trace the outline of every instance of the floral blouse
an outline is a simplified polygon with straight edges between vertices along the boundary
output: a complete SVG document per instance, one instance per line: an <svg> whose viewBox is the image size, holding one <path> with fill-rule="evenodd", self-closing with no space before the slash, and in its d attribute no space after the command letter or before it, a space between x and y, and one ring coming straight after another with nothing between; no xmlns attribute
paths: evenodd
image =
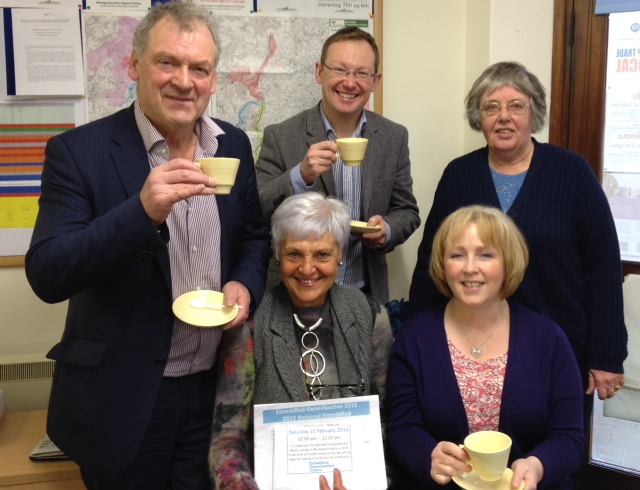
<svg viewBox="0 0 640 490"><path fill-rule="evenodd" d="M459 351L449 340L448 344L454 370L468 419L469 433L485 430L498 430L499 424L500 407L508 354L506 353L499 357L480 362L470 358Z"/></svg>

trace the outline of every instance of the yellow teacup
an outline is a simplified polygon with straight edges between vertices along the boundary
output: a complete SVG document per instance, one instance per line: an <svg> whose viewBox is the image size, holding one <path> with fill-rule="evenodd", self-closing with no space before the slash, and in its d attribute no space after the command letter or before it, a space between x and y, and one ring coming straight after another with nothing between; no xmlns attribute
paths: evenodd
<svg viewBox="0 0 640 490"><path fill-rule="evenodd" d="M217 183L215 193L217 195L224 195L229 194L234 184L240 162L238 158L228 158L216 157L214 158L202 158L197 160L197 163L205 174L215 179Z"/></svg>
<svg viewBox="0 0 640 490"><path fill-rule="evenodd" d="M359 166L364 158L368 142L368 139L364 138L341 138L336 140L339 152L339 155L345 165L350 166Z"/></svg>
<svg viewBox="0 0 640 490"><path fill-rule="evenodd" d="M503 433L496 431L480 431L469 435L465 438L464 444L460 446L466 451L470 458L470 464L482 480L489 481L495 481L500 480L507 467L512 442L510 437Z"/></svg>

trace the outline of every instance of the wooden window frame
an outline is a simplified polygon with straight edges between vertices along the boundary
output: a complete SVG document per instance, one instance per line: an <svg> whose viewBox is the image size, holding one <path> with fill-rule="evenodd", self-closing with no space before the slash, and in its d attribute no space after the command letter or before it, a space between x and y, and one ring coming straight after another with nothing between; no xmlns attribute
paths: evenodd
<svg viewBox="0 0 640 490"><path fill-rule="evenodd" d="M553 144L579 153L587 159L598 179L602 182L606 75L608 32L608 15L595 16L595 0L554 0L554 14L549 142ZM582 490L600 490L604 488L614 488L618 490L637 490L640 476L597 461L590 460L585 463L581 485ZM622 262L623 273L640 273L640 263ZM588 440L588 453L591 447Z"/></svg>
<svg viewBox="0 0 640 490"><path fill-rule="evenodd" d="M553 144L576 152L584 156L589 162L598 179L602 182L606 75L608 32L608 15L595 15L595 0L555 0L554 13L551 96L549 124L549 142ZM622 265L624 274L640 274L640 263L623 261Z"/></svg>

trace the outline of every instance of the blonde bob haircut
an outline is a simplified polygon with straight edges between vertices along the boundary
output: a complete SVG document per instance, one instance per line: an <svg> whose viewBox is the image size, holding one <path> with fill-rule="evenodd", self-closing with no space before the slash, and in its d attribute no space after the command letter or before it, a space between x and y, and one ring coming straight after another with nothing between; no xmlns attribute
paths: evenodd
<svg viewBox="0 0 640 490"><path fill-rule="evenodd" d="M507 298L514 293L522 281L529 259L529 253L525 238L512 220L499 209L485 206L475 205L461 208L449 215L441 224L434 238L431 256L429 272L435 284L440 292L450 298L454 296L447 282L445 272L446 248L460 238L470 224L476 224L479 237L486 246L497 249L502 253L504 264L504 279L501 291L501 299Z"/></svg>

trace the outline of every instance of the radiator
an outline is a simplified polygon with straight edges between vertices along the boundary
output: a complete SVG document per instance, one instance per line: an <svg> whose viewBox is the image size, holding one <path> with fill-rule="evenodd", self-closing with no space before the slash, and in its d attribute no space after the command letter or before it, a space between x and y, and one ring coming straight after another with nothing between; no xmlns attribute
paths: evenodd
<svg viewBox="0 0 640 490"><path fill-rule="evenodd" d="M6 412L37 410L47 409L48 401L55 362L51 360L46 359L45 354L22 354L18 355L0 355L0 388L3 392Z"/></svg>

